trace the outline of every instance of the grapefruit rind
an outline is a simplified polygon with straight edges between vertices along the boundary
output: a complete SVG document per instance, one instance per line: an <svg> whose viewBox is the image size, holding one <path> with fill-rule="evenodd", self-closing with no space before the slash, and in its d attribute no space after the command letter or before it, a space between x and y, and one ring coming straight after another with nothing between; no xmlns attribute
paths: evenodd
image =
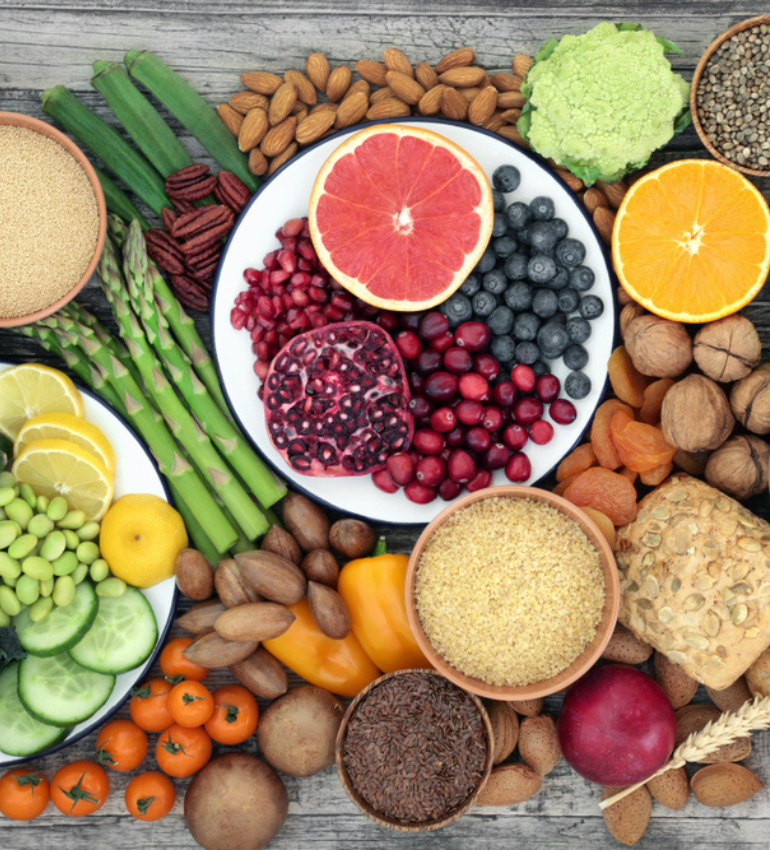
<svg viewBox="0 0 770 850"><path fill-rule="evenodd" d="M480 165L461 147L437 133L417 127L389 124L367 127L347 139L330 155L316 176L309 204L309 224L312 242L323 265L340 284L367 303L391 311L413 311L429 309L453 295L478 262L491 237L494 214L491 185Z"/></svg>

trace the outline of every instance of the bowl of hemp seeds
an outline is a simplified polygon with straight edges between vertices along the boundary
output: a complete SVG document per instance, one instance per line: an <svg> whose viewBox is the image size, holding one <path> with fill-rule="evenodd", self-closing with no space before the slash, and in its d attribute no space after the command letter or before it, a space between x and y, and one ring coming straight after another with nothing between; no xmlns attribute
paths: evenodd
<svg viewBox="0 0 770 850"><path fill-rule="evenodd" d="M577 507L550 492L530 487L510 485L477 491L453 502L426 527L411 554L406 577L407 615L418 644L432 665L453 683L480 696L498 700L521 700L537 698L563 690L590 669L605 649L615 625L619 606L619 582L614 555L598 527Z"/></svg>
<svg viewBox="0 0 770 850"><path fill-rule="evenodd" d="M747 19L728 29L709 46L698 63L691 83L690 104L694 126L704 146L717 160L745 174L755 176L770 176L770 14Z"/></svg>
<svg viewBox="0 0 770 850"><path fill-rule="evenodd" d="M0 111L0 231L2 238L0 257L0 327L14 327L42 319L65 305L85 286L96 268L104 244L107 216L104 196L95 171L82 151L66 136L47 123L19 113Z"/></svg>

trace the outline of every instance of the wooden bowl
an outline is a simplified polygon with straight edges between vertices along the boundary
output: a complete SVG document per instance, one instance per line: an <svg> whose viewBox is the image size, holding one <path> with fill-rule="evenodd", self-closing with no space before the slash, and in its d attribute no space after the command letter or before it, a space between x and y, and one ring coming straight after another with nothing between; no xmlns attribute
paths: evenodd
<svg viewBox="0 0 770 850"><path fill-rule="evenodd" d="M406 575L406 602L408 621L419 646L431 664L447 678L464 689L489 699L518 701L539 698L563 690L587 672L597 661L608 644L616 623L619 605L619 581L617 567L611 548L596 524L580 509L557 495L537 488L517 485L509 485L484 489L460 498L453 502L428 525L419 538L411 554ZM452 515L474 503L492 497L518 497L544 503L558 510L579 525L598 552L605 585L605 596L601 618L594 638L571 664L559 673L545 680L521 686L508 686L494 685L466 674L454 667L442 657L432 645L422 625L417 609L415 591L418 566L428 541L435 531Z"/></svg>
<svg viewBox="0 0 770 850"><path fill-rule="evenodd" d="M25 316L0 318L0 327L15 327L37 321L57 311L75 297L90 279L95 270L102 252L106 235L107 213L104 195L95 171L81 149L64 134L45 122L19 113L0 111L0 125L8 125L20 127L34 131L55 141L71 155L83 169L94 192L98 213L98 230L95 251L82 277L66 294L50 305Z"/></svg>
<svg viewBox="0 0 770 850"><path fill-rule="evenodd" d="M720 162L744 174L760 177L770 176L770 168L764 170L754 169L739 164L729 159L715 147L707 137L698 115L697 106L697 92L701 78L707 65L718 48L726 41L741 31L763 24L770 24L770 15L761 15L741 22L731 27L714 40L704 53L699 61L692 79L690 93L690 107L693 123L700 140L712 156Z"/></svg>
<svg viewBox="0 0 770 850"><path fill-rule="evenodd" d="M426 669L399 670L385 675L371 683L355 697L349 706L343 718L337 735L335 751L336 764L341 784L352 801L362 813L380 825L396 831L412 833L433 831L443 827L457 820L471 809L486 784L493 766L494 742L492 725L487 712L479 698L471 692L467 694L473 702L481 718L486 731L487 743L487 756L483 775L477 787L459 808L442 818L418 823L410 824L384 815L370 806L356 790L345 767L344 760L344 746L349 724L358 707L376 687L390 679L410 673L425 676L442 677L438 671Z"/></svg>

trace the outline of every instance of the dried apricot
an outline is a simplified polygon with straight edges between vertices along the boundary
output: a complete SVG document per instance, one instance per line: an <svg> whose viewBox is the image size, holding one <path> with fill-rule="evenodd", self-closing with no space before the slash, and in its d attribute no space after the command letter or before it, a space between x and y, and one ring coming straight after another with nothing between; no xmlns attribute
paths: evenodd
<svg viewBox="0 0 770 850"><path fill-rule="evenodd" d="M694 453L678 449L674 452L673 463L691 475L699 476L704 474L707 461L711 454L711 451L706 451Z"/></svg>
<svg viewBox="0 0 770 850"><path fill-rule="evenodd" d="M668 378L653 381L644 391L644 399L640 411L640 418L642 422L652 425L656 425L660 422L661 410L664 396L667 392L676 382L672 379Z"/></svg>
<svg viewBox="0 0 770 850"><path fill-rule="evenodd" d="M591 429L591 443L599 465L607 469L615 469L621 466L622 462L611 438L610 425L613 415L618 412L624 411L633 419L633 410L621 401L617 399L610 399L600 405L595 414Z"/></svg>
<svg viewBox="0 0 770 850"><path fill-rule="evenodd" d="M637 472L645 472L672 461L675 449L665 439L661 430L651 425L630 420L624 411L620 411L612 417L610 429L613 442L621 460L626 467Z"/></svg>
<svg viewBox="0 0 770 850"><path fill-rule="evenodd" d="M564 493L564 498L580 507L591 507L604 513L616 527L632 522L635 518L637 512L636 491L633 485L622 475L600 467L593 467L581 473L568 487Z"/></svg>
<svg viewBox="0 0 770 850"><path fill-rule="evenodd" d="M615 528L609 517L600 511L587 506L581 509L598 527L612 549L615 550L616 540L616 533Z"/></svg>
<svg viewBox="0 0 770 850"><path fill-rule="evenodd" d="M586 443L578 447L565 457L558 466L556 472L556 480L560 482L571 476L581 472L597 464L597 459L591 443Z"/></svg>
<svg viewBox="0 0 770 850"><path fill-rule="evenodd" d="M632 484L634 484L639 475L639 473L631 469L626 466L622 466L617 472L628 480Z"/></svg>
<svg viewBox="0 0 770 850"><path fill-rule="evenodd" d="M580 473L579 472L571 475L556 484L552 491L556 495L563 496L568 486L577 478Z"/></svg>
<svg viewBox="0 0 770 850"><path fill-rule="evenodd" d="M660 484L671 474L673 467L673 463L666 463L647 471L641 473L640 478L642 483L648 486L656 487Z"/></svg>
<svg viewBox="0 0 770 850"><path fill-rule="evenodd" d="M621 345L612 352L608 362L608 372L613 391L619 399L635 408L641 408L644 400L644 391L650 382L650 378L641 374L635 367L625 347Z"/></svg>

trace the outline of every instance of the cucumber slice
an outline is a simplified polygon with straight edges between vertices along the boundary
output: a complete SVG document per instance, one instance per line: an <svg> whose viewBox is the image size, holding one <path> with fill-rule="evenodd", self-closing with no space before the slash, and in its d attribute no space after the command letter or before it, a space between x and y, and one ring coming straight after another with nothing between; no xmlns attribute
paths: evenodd
<svg viewBox="0 0 770 850"><path fill-rule="evenodd" d="M12 662L0 672L0 730L0 750L8 755L21 757L30 756L54 746L66 737L70 729L45 724L34 718L26 711L19 698L17 686L19 662Z"/></svg>
<svg viewBox="0 0 770 850"><path fill-rule="evenodd" d="M77 588L73 601L65 608L55 607L48 616L38 622L32 622L27 608L13 619L21 645L27 653L45 657L56 655L66 652L82 639L96 618L99 602L91 582L83 581Z"/></svg>
<svg viewBox="0 0 770 850"><path fill-rule="evenodd" d="M101 597L95 621L83 639L68 651L72 659L87 669L100 673L118 674L133 669L143 663L150 655L157 641L158 633L154 614L148 601L140 591L129 586L121 597Z"/></svg>
<svg viewBox="0 0 770 850"><path fill-rule="evenodd" d="M113 689L116 677L86 670L71 659L67 653L50 657L28 656L20 664L18 678L18 695L25 709L40 722L59 727L73 726L90 718L108 699Z"/></svg>

